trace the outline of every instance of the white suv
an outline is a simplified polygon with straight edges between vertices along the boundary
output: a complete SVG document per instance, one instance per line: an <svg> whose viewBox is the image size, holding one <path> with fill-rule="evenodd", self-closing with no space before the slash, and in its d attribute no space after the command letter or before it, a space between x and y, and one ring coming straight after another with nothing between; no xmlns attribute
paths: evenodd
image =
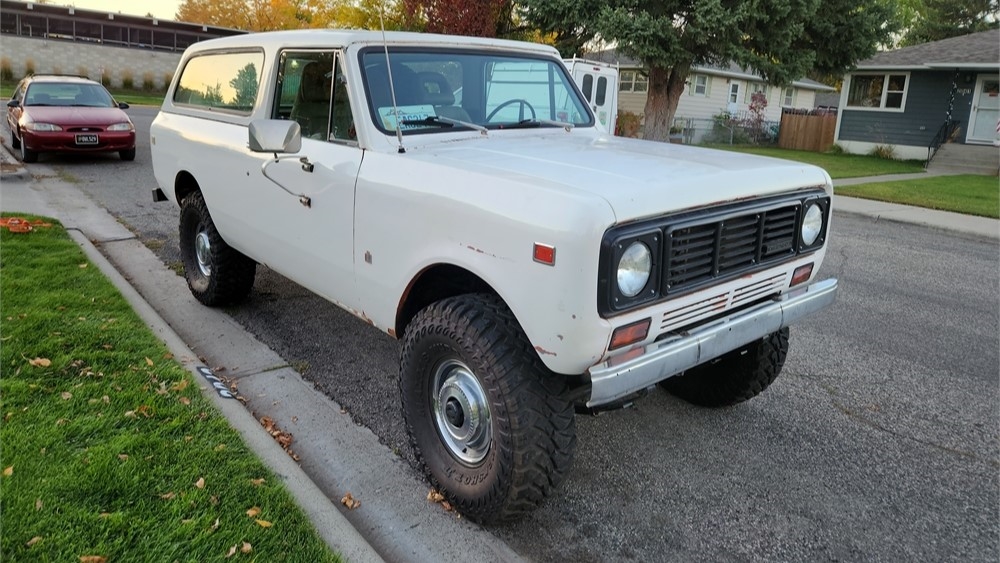
<svg viewBox="0 0 1000 563"><path fill-rule="evenodd" d="M658 384L699 405L727 405L748 399L765 389L780 372L788 346L788 325L834 302L837 280L814 281L827 247L832 183L820 168L772 159L608 136L596 127L592 112L552 47L511 41L400 33L319 30L252 34L197 43L187 50L150 134L158 198L180 206L180 241L187 281L194 296L207 305L231 304L249 296L257 264L264 264L404 342L399 380L406 425L423 471L455 507L478 522L511 518L534 508L557 486L569 469L575 448L574 409L614 408Z"/></svg>

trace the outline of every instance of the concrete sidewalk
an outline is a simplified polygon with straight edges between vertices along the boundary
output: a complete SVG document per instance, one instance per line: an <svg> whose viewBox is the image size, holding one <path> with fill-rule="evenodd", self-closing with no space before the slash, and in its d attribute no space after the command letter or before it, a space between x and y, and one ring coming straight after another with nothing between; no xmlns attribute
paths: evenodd
<svg viewBox="0 0 1000 563"><path fill-rule="evenodd" d="M834 211L868 216L878 220L882 219L953 231L978 236L1000 239L1000 220L899 204L835 195L833 205ZM901 181L927 178L931 177L955 175L957 173L939 172L924 172L920 173L885 175L834 180L834 187L865 184L867 183ZM1000 179L997 187L1000 189Z"/></svg>

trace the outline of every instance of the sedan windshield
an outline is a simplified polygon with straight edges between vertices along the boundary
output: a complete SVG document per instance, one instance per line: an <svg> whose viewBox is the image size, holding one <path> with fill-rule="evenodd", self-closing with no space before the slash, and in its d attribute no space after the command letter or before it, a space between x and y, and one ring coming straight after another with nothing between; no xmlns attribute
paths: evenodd
<svg viewBox="0 0 1000 563"><path fill-rule="evenodd" d="M593 118L564 67L555 59L507 53L405 49L389 50L389 66L383 49L370 49L361 53L365 86L374 122L383 132L396 133L397 123L403 133L422 133L463 129L495 129L593 125Z"/></svg>
<svg viewBox="0 0 1000 563"><path fill-rule="evenodd" d="M117 107L113 99L104 87L98 84L76 83L34 82L28 87L24 100L24 106L66 106L89 107Z"/></svg>

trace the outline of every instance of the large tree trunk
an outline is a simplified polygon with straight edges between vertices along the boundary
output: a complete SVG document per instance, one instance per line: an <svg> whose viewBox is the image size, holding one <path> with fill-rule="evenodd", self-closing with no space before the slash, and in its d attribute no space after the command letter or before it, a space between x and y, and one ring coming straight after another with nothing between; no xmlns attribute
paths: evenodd
<svg viewBox="0 0 1000 563"><path fill-rule="evenodd" d="M664 141L668 140L669 132L690 68L690 63L676 64L673 68L651 67L649 71L647 100L644 111L645 119L643 133L643 137L648 140Z"/></svg>

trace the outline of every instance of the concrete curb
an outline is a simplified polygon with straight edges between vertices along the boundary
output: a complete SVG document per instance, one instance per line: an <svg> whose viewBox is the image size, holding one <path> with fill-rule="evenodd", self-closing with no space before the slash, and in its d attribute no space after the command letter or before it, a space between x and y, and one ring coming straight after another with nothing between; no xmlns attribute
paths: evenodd
<svg viewBox="0 0 1000 563"><path fill-rule="evenodd" d="M198 358L172 329L80 230L69 230L70 235L90 259L118 289L144 322L166 345L177 361L189 370L205 396L209 398L251 449L282 481L304 511L323 540L334 550L351 562L379 562L384 561L339 511L337 507L273 439L262 428L260 424L240 402L231 398L224 398L213 386L203 384L211 370L201 364Z"/></svg>

